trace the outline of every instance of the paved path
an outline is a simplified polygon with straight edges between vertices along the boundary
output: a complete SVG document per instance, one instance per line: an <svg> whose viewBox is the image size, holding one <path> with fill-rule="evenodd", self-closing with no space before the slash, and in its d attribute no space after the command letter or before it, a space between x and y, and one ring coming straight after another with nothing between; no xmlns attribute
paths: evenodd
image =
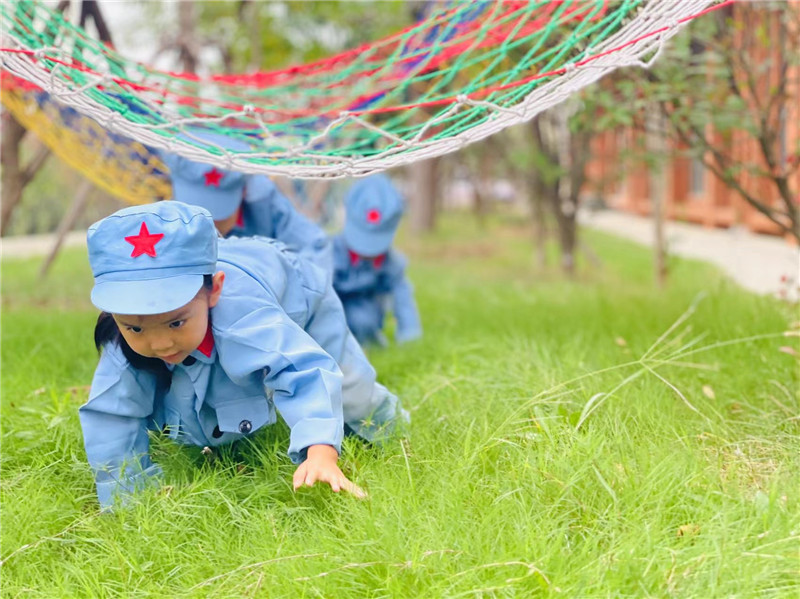
<svg viewBox="0 0 800 599"><path fill-rule="evenodd" d="M673 254L708 261L722 269L743 287L758 293L776 295L797 301L800 281L800 250L778 237L752 234L740 228L727 230L706 228L694 224L667 222L666 231L669 251ZM650 247L653 243L653 225L649 218L608 210L593 212L583 212L578 216L582 225L624 237ZM47 254L53 243L53 235L11 237L0 239L0 252L7 257L24 257ZM65 240L64 246L85 246L85 231L71 232Z"/></svg>
<svg viewBox="0 0 800 599"><path fill-rule="evenodd" d="M55 236L51 234L44 234L42 235L15 236L0 238L0 254L5 257L12 258L24 258L34 256L46 256L50 251L55 241ZM66 247L85 246L86 231L75 231L68 234L65 239L62 248Z"/></svg>
<svg viewBox="0 0 800 599"><path fill-rule="evenodd" d="M779 237L753 234L741 228L725 229L711 229L688 223L669 222L665 225L668 250L671 254L708 261L724 271L743 287L758 293L778 296L797 301L800 281L800 249ZM652 219L610 210L583 212L578 217L582 225L620 236L652 248L654 235Z"/></svg>

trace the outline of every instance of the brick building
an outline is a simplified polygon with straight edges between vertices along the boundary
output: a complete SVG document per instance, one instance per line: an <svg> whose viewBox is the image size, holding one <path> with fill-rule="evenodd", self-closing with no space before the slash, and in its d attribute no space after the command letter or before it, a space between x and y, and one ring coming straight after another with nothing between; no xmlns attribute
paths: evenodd
<svg viewBox="0 0 800 599"><path fill-rule="evenodd" d="M703 166L702 160L683 157L677 151L662 175L665 211L668 218L698 223L710 227L726 227L741 225L754 232L780 234L781 229ZM732 18L743 22L743 26L733 28L734 43L748 52L754 64L770 64L769 69L757 75L759 86L774 85L782 64L788 65L786 80L788 84L787 93L779 112L779 132L775 150L784 164L791 159L800 138L800 61L787 62L789 52L799 53L800 49L787 47L785 26L778 21L778 12L748 3L737 3L727 8ZM588 178L595 183L601 182L601 194L609 206L616 209L646 215L652 211L651 195L658 187L657 175L645 166L627 168L624 174L616 172L619 154L624 147L632 147L641 133L632 129L604 133L593 140L593 158L588 167ZM756 164L766 168L756 139L742 131L735 131L731 141L731 152L736 162ZM737 179L743 187L766 204L779 205L778 191L769 179L742 172ZM770 42L766 44L755 35L745 35L745 21L752 29L754 16L766 25ZM791 180L791 189L800 189L800 173L796 169ZM681 150L680 144L673 138L664 141L669 147ZM709 126L705 134L713 137L717 133ZM800 0L789 0L799 12Z"/></svg>

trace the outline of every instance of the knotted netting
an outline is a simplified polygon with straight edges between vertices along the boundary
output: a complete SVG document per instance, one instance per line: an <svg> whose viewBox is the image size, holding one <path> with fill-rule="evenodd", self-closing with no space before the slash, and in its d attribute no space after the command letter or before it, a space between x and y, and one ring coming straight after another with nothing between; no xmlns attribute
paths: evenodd
<svg viewBox="0 0 800 599"><path fill-rule="evenodd" d="M2 29L3 104L58 154L101 186L130 201L147 201L168 192L167 171L153 149L163 150L228 169L301 178L334 177L361 175L451 152L517 123L528 120L619 67L650 64L665 42L689 20L720 5L714 0L529 0L444 3L427 18L390 36L316 62L271 71L200 78L191 74L160 71L123 57L37 1L0 2ZM247 150L231 151L197 136L203 130L246 143Z"/></svg>

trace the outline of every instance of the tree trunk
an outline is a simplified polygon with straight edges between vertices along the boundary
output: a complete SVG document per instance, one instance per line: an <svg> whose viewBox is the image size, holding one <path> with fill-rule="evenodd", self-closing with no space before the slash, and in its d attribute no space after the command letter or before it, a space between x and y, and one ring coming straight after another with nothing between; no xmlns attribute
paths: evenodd
<svg viewBox="0 0 800 599"><path fill-rule="evenodd" d="M540 270L544 270L547 265L546 243L547 233L547 228L545 208L545 195L547 192L542 181L540 173L535 169L531 169L529 172L525 182L528 189L532 220L536 263Z"/></svg>
<svg viewBox="0 0 800 599"><path fill-rule="evenodd" d="M24 188L32 180L36 173L43 165L50 153L46 146L39 144L35 154L24 167L21 163L20 146L26 130L7 110L2 117L3 125L0 134L0 163L2 174L0 179L2 211L0 215L0 236L5 235L8 229L14 211L21 201Z"/></svg>
<svg viewBox="0 0 800 599"><path fill-rule="evenodd" d="M83 179L76 193L71 206L63 217L58 226L55 236L55 240L50 252L44 261L40 269L39 277L43 279L47 274L52 264L58 255L64 240L86 208L93 185L88 179Z"/></svg>
<svg viewBox="0 0 800 599"><path fill-rule="evenodd" d="M196 73L198 62L198 50L196 42L196 17L194 0L185 0L177 3L179 27L179 32L177 45L179 50L179 54L183 64L183 71L190 73Z"/></svg>
<svg viewBox="0 0 800 599"><path fill-rule="evenodd" d="M257 71L261 68L263 60L263 39L261 29L261 20L258 13L259 5L252 0L241 0L239 6L238 15L241 20L248 20L249 49L251 53L247 71L253 72Z"/></svg>
<svg viewBox="0 0 800 599"><path fill-rule="evenodd" d="M667 276L667 252L665 230L665 193L667 181L664 165L659 161L658 165L653 166L650 175L650 196L653 212L654 240L654 273L657 286L661 288L665 287ZM665 124L656 106L649 108L647 115L647 141L648 149L658 158L665 156L666 146L664 136Z"/></svg>
<svg viewBox="0 0 800 599"><path fill-rule="evenodd" d="M411 184L412 193L409 199L409 219L411 230L414 234L418 234L431 231L435 228L435 224L438 201L439 182L438 177L440 158L437 157L412 164L408 169L412 179Z"/></svg>
<svg viewBox="0 0 800 599"><path fill-rule="evenodd" d="M577 231L575 213L567 214L563 213L563 206L553 206L557 213L557 219L559 227L559 238L561 249L561 264L563 272L569 276L574 278L575 272L575 254L577 235Z"/></svg>
<svg viewBox="0 0 800 599"><path fill-rule="evenodd" d="M588 154L588 135L578 135L571 132L568 123L571 116L576 108L575 104L565 103L535 118L532 122L535 145L553 172L547 173L540 173L538 179L541 196L550 205L556 220L561 251L561 264L563 272L572 278L575 273L575 254L577 242L577 229L576 220L579 194L584 178L584 169Z"/></svg>
<svg viewBox="0 0 800 599"><path fill-rule="evenodd" d="M26 132L25 128L7 111L2 116L3 124L0 143L0 165L2 165L2 210L0 226L0 235L5 235L9 224L12 213L21 200L24 186L23 179L23 170L20 163L19 146Z"/></svg>
<svg viewBox="0 0 800 599"><path fill-rule="evenodd" d="M468 177L473 189L473 196L474 200L473 207L473 213L480 229L485 229L486 223L486 218L487 204L485 179L480 176L476 176L470 168Z"/></svg>
<svg viewBox="0 0 800 599"><path fill-rule="evenodd" d="M80 27L85 27L87 21L90 17L93 21L97 30L99 39L108 46L113 47L113 42L110 31L101 12L98 4L96 0L83 0L81 6L81 11L79 21Z"/></svg>

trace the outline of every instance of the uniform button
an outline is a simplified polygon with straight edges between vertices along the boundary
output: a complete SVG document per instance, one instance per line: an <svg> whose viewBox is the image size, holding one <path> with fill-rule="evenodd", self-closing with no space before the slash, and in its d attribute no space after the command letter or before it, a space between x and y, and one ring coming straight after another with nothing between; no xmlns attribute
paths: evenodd
<svg viewBox="0 0 800 599"><path fill-rule="evenodd" d="M248 434L252 429L252 425L250 421L248 420L242 420L239 425L239 432L243 434Z"/></svg>
<svg viewBox="0 0 800 599"><path fill-rule="evenodd" d="M194 364L197 360L196 358L190 355L185 358L182 362L182 364L186 366L190 366Z"/></svg>

